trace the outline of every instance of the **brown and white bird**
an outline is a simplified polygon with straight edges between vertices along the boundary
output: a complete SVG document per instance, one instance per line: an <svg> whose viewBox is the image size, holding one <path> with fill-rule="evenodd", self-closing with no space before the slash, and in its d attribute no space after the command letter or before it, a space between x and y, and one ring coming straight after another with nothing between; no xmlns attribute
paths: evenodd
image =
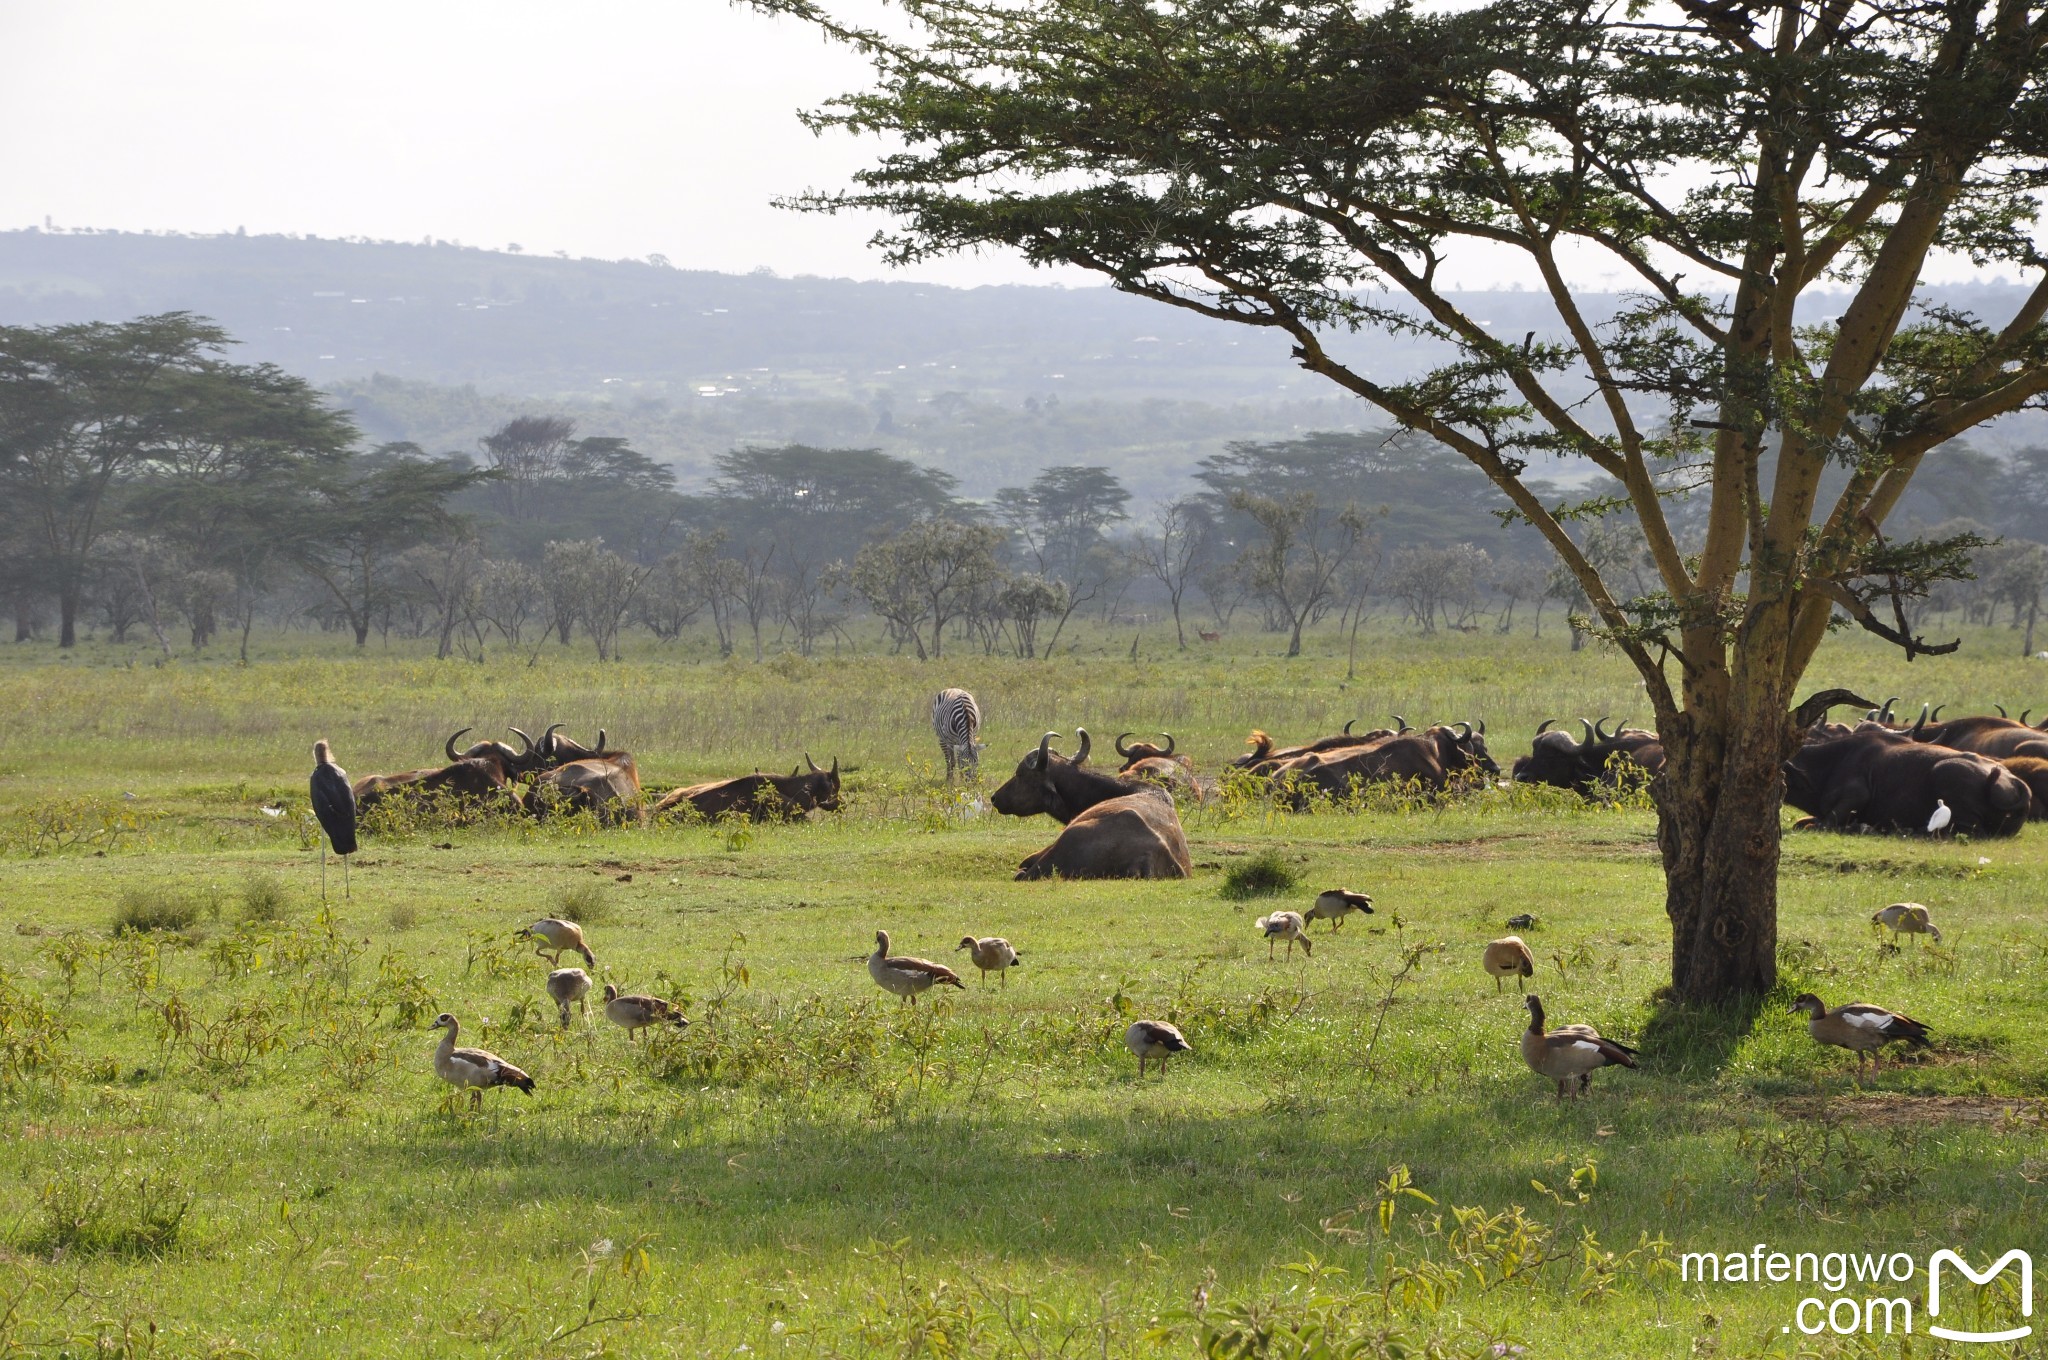
<svg viewBox="0 0 2048 1360"><path fill-rule="evenodd" d="M889 955L890 939L887 932L878 930L876 934L877 948L868 960L868 968L873 979L880 987L914 1005L916 996L937 984L948 985L965 990L964 983L949 967L916 957Z"/></svg>
<svg viewBox="0 0 2048 1360"><path fill-rule="evenodd" d="M587 1016L588 1011L586 997L592 987L592 978L581 968L567 968L551 971L546 978L546 991L558 1005L561 1027L567 1029L570 1023L570 1004L577 1004Z"/></svg>
<svg viewBox="0 0 2048 1360"><path fill-rule="evenodd" d="M1021 955L1005 938L965 936L955 950L969 950L971 959L979 971L984 982L988 971L998 971L1002 978L1003 986L1007 986L1007 969L1021 964Z"/></svg>
<svg viewBox="0 0 2048 1360"><path fill-rule="evenodd" d="M1274 956L1274 948L1278 941L1287 940L1290 958L1296 941L1300 943L1306 957L1312 957L1312 945L1306 931L1306 922L1301 914L1293 911L1279 911L1257 919L1256 924L1269 941L1269 962Z"/></svg>
<svg viewBox="0 0 2048 1360"><path fill-rule="evenodd" d="M671 1025L679 1029L688 1027L690 1022L666 999L643 995L621 993L616 985L607 983L604 994L604 1011L607 1018L627 1030L630 1042L639 1031L658 1024Z"/></svg>
<svg viewBox="0 0 2048 1360"><path fill-rule="evenodd" d="M1372 914L1374 910L1373 900L1368 894L1342 889L1331 889L1320 893L1311 907L1305 914L1307 920L1325 919L1331 921L1333 932L1340 928L1346 916L1353 912Z"/></svg>
<svg viewBox="0 0 2048 1360"><path fill-rule="evenodd" d="M1894 943L1900 934L1928 934L1938 944L1942 938L1940 930L1933 924L1927 907L1919 903L1902 902L1888 905L1873 915L1872 923L1891 929Z"/></svg>
<svg viewBox="0 0 2048 1360"><path fill-rule="evenodd" d="M1831 1010L1813 993L1801 993L1789 1010L1807 1015L1809 1035L1819 1043L1848 1049L1856 1053L1860 1075L1866 1053L1870 1058L1874 1072L1880 1065L1879 1050L1888 1043L1901 1040L1915 1047L1930 1047L1929 1029L1921 1022L1878 1006L1862 1003L1850 1003Z"/></svg>
<svg viewBox="0 0 2048 1360"><path fill-rule="evenodd" d="M501 1086L515 1087L530 1095L534 1088L534 1080L526 1072L487 1050L476 1048L455 1046L460 1026L454 1016L444 1012L437 1016L430 1027L444 1029L445 1034L433 1055L433 1065L437 1077L457 1087L470 1089L472 1109L480 1106L483 1090Z"/></svg>
<svg viewBox="0 0 2048 1360"><path fill-rule="evenodd" d="M595 967L594 956L586 944L581 927L573 922L557 918L542 918L517 932L519 937L536 939L541 942L536 950L537 955L548 958L552 964L559 964L559 956L566 951L580 953L589 967Z"/></svg>
<svg viewBox="0 0 2048 1360"><path fill-rule="evenodd" d="M1521 1051L1527 1065L1538 1074L1555 1081L1560 1101L1576 1079L1576 1094L1583 1095L1589 1087L1591 1071L1611 1064L1636 1068L1636 1050L1601 1036L1591 1025L1573 1024L1546 1031L1544 1009L1539 995L1528 995L1525 999L1531 1021L1521 1038Z"/></svg>
<svg viewBox="0 0 2048 1360"><path fill-rule="evenodd" d="M1518 990L1526 991L1525 979L1533 977L1535 968L1532 954L1525 942L1518 936L1509 936L1489 942L1485 947L1482 960L1485 970L1495 977L1497 995L1505 978L1513 975L1518 981Z"/></svg>
<svg viewBox="0 0 2048 1360"><path fill-rule="evenodd" d="M1125 1037L1126 1046L1139 1059L1139 1077L1143 1077L1147 1059L1158 1058L1161 1076L1165 1073L1167 1059L1174 1054L1193 1051L1177 1027L1169 1023L1145 1020L1138 1020L1128 1028Z"/></svg>

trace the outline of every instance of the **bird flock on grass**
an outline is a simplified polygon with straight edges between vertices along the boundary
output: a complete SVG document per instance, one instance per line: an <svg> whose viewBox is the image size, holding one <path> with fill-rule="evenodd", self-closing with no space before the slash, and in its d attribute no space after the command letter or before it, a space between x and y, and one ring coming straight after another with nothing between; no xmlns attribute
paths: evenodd
<svg viewBox="0 0 2048 1360"><path fill-rule="evenodd" d="M1543 999L1525 991L1536 970L1533 952L1518 934L1487 942L1480 963L1499 991L1513 977L1530 1016L1519 1047L1530 1070L1554 1082L1558 1099L1587 1094L1592 1072L1606 1066L1637 1068L1637 1051L1580 1022L1547 1029ZM1929 1027L1910 1017L1870 1003L1854 1002L1830 1009L1812 992L1797 996L1790 1012L1806 1015L1809 1034L1818 1043L1854 1052L1859 1078L1866 1060L1878 1071L1882 1047L1898 1041L1920 1049L1930 1046ZM521 929L516 936L536 941L536 954L551 964L544 988L558 1009L561 1028L570 1027L572 1004L587 1017L596 959L578 922L547 916ZM322 898L326 897L326 856L330 849L344 864L344 894L349 893L348 864L357 847L357 804L347 777L324 739L315 742L310 803L322 831ZM518 1066L485 1049L456 1045L460 1022L445 1011L431 1025L445 1032L431 1059L436 1076L470 1095L472 1109L480 1105L483 1091L507 1085L531 1095L535 1080ZM1334 935L1349 915L1375 912L1371 895L1336 887L1319 893L1307 911L1275 910L1254 922L1268 944L1269 962L1283 941L1290 960L1298 943L1305 963L1314 958L1309 923L1325 919ZM932 960L892 953L889 932L878 929L867 967L876 985L914 1007L918 996L938 985L965 990L966 984L953 969ZM691 1023L672 1002L659 997L622 993L614 983L603 987L605 1018L626 1030L629 1042L655 1025L682 1030ZM1162 1076L1169 1057L1193 1050L1176 1025L1143 1018L1129 1025L1124 1040L1143 1076L1148 1062L1156 1060ZM995 971L1006 989L1009 970L1022 963L1022 955L1005 937L965 935L953 952L967 951L983 982ZM1902 902L1883 907L1871 917L1872 925L1890 930L1894 946L1901 935L1928 936L1938 945L1943 937L1925 904ZM1949 825L1950 809L1939 798L1926 830L1938 835ZM1506 922L1511 929L1533 929L1538 919L1522 912ZM587 968L559 966L563 953L579 954Z"/></svg>

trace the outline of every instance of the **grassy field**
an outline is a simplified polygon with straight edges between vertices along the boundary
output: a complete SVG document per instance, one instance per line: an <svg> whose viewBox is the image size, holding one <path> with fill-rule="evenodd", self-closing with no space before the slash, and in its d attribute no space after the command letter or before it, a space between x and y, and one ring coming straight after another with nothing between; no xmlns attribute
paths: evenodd
<svg viewBox="0 0 2048 1360"><path fill-rule="evenodd" d="M740 664L639 646L613 666L554 650L479 666L271 638L250 667L97 648L0 652L0 886L16 931L0 985L0 1355L255 1356L1423 1355L1572 1356L2043 1354L2039 1337L2000 1350L1927 1338L1802 1336L1795 1308L1821 1284L1701 1284L1678 1275L1683 1252L1825 1252L2048 1251L2047 834L1976 845L1798 835L1786 842L1781 994L1751 1017L1658 1011L1668 945L1648 811L1500 788L1448 803L1295 817L1240 802L1187 814L1197 873L1191 883L1013 884L1008 874L1052 829L993 817L935 781L924 703L940 683L968 684L988 707L991 783L1044 730L1172 729L1204 769L1233 754L1250 726L1306 737L1350 719L1483 717L1503 764L1543 717L1648 716L1624 664L1550 640L1412 636L1374 635L1351 682L1335 638L1286 663L1251 636L1184 658L1107 636L1051 663L857 656ZM852 766L846 812L789 828L418 825L365 845L349 897L322 905L303 792L311 739L328 735L353 774L428 763L452 728L561 721L635 749L648 787L837 755ZM1478 947L1524 910L1552 1022L1586 1021L1643 1049L1643 1070L1600 1072L1588 1100L1560 1106L1517 1056L1522 1006L1478 970ZM1812 680L1967 709L2048 707L2048 666L2013 659L2004 631L1911 669L1853 638L1831 644ZM636 1044L601 1020L560 1029L518 925L557 910L586 921L604 976L684 1001L693 1027ZM1934 1050L1854 1086L1849 1055L1816 1049L1784 1004L1802 990L1895 1006L1934 1028ZM1025 954L1013 976L906 1008L873 987L861 962L878 927L902 950L945 959L963 932L1007 934ZM537 1078L534 1097L494 1090L473 1116L430 1073L438 1010ZM1253 917L1337 883L1371 891L1380 912L1317 939L1313 960L1268 960ZM1119 1036L1140 1015L1180 1023L1196 1051L1141 1083ZM1866 918L1899 898L1931 904L1947 938L1894 950ZM1298 875L1289 895L1232 901L1225 875L1267 851ZM1949 1287L1944 1323L2010 1314L2011 1298ZM1843 1295L1925 1296L1921 1279ZM168 928L116 934L123 915Z"/></svg>

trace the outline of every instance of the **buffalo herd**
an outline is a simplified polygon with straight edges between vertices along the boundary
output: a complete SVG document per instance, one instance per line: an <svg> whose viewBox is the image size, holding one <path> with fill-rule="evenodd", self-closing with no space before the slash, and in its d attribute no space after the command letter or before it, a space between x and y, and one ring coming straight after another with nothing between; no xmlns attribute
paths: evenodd
<svg viewBox="0 0 2048 1360"><path fill-rule="evenodd" d="M1375 784L1422 796L1496 782L1502 771L1487 748L1485 722L1438 723L1416 730L1396 714L1392 727L1340 732L1288 747L1259 729L1215 778L1201 776L1168 732L1160 745L1118 734L1114 773L1090 765L1091 734L1079 727L1071 756L1053 749L1061 734L1047 731L987 803L1006 816L1048 815L1063 827L1050 844L1021 862L1016 878L1185 878L1192 868L1178 809L1233 789L1294 809L1354 797ZM1784 768L1785 802L1808 815L1801 825L1835 831L2014 835L2027 820L2048 817L2048 720L2029 726L2030 713L1941 719L1939 708L1902 724L1887 702L1855 724L1814 721ZM698 820L789 820L841 808L841 764L822 769L808 756L787 775L760 772L678 788L648 804L632 753L611 748L602 729L591 747L561 734L556 723L537 742L513 727L520 745L483 740L458 749L467 727L446 740L444 765L359 779L352 788L364 812L393 797L439 796L544 817L559 812L585 812L610 823L671 815ZM1655 731L1579 718L1579 737L1547 720L1509 770L1512 783L1553 786L1593 800L1648 786L1665 769L1665 749Z"/></svg>

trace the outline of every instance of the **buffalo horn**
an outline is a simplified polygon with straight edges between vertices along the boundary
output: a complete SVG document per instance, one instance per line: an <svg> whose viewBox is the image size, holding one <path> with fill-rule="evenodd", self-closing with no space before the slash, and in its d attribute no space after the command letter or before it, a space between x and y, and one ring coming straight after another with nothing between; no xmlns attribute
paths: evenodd
<svg viewBox="0 0 2048 1360"><path fill-rule="evenodd" d="M1401 715L1397 714L1393 714L1392 716L1397 725L1397 732L1404 733L1411 730L1405 718Z"/></svg>
<svg viewBox="0 0 2048 1360"><path fill-rule="evenodd" d="M552 758L556 752L557 740L554 734L566 723L553 723L545 730L540 745L542 754Z"/></svg>
<svg viewBox="0 0 2048 1360"><path fill-rule="evenodd" d="M1073 760L1074 765L1080 765L1087 760L1091 747L1091 737L1085 728L1077 727L1077 737L1079 745Z"/></svg>
<svg viewBox="0 0 2048 1360"><path fill-rule="evenodd" d="M1132 734L1124 731L1115 738L1113 745L1118 756L1127 760L1130 759L1130 753L1125 744L1125 739Z"/></svg>
<svg viewBox="0 0 2048 1360"><path fill-rule="evenodd" d="M1999 704L1994 704L2001 718L2009 720L2010 714Z"/></svg>
<svg viewBox="0 0 2048 1360"><path fill-rule="evenodd" d="M530 756L534 754L535 747L531 737L522 730L515 727L509 727L508 730L520 737L524 745L522 756Z"/></svg>
<svg viewBox="0 0 2048 1360"><path fill-rule="evenodd" d="M1610 734L1603 730L1608 717L1604 714L1602 719L1596 720L1593 726L1593 731L1598 740L1605 741L1610 739Z"/></svg>
<svg viewBox="0 0 2048 1360"><path fill-rule="evenodd" d="M1173 756L1175 750L1176 744L1175 740L1172 734L1168 732L1161 732L1160 735L1166 738L1167 744L1163 755L1169 758Z"/></svg>
<svg viewBox="0 0 2048 1360"><path fill-rule="evenodd" d="M1469 722L1461 721L1450 725L1452 730L1457 733L1460 741L1469 741L1473 730Z"/></svg>
<svg viewBox="0 0 2048 1360"><path fill-rule="evenodd" d="M457 731L448 738L444 748L448 760L451 764L459 759L455 749L455 741L470 730L469 726Z"/></svg>
<svg viewBox="0 0 2048 1360"><path fill-rule="evenodd" d="M1594 735L1594 725L1582 717L1580 721L1584 734L1580 745L1592 744L1596 739Z"/></svg>
<svg viewBox="0 0 2048 1360"><path fill-rule="evenodd" d="M1061 734L1049 731L1042 736L1037 752L1039 768L1044 768L1048 763L1049 759L1048 750L1050 742Z"/></svg>
<svg viewBox="0 0 2048 1360"><path fill-rule="evenodd" d="M594 754L604 754L606 750L606 729L600 728L597 738Z"/></svg>
<svg viewBox="0 0 2048 1360"><path fill-rule="evenodd" d="M1554 720L1546 718L1539 726L1535 734L1540 736L1551 726Z"/></svg>
<svg viewBox="0 0 2048 1360"><path fill-rule="evenodd" d="M1945 704L1935 706L1930 720L1938 724L1940 721L1940 713L1945 706Z"/></svg>
<svg viewBox="0 0 2048 1360"><path fill-rule="evenodd" d="M1476 730L1481 736L1485 736L1486 726L1483 718L1478 721Z"/></svg>
<svg viewBox="0 0 2048 1360"><path fill-rule="evenodd" d="M1919 739L1921 733L1929 718L1929 707L1923 702L1922 712L1911 728L1909 733L1915 740Z"/></svg>
<svg viewBox="0 0 2048 1360"><path fill-rule="evenodd" d="M807 751L803 753L805 763L813 774L821 772Z"/></svg>
<svg viewBox="0 0 2048 1360"><path fill-rule="evenodd" d="M1895 721L1894 707L1898 700L1898 696L1891 696L1884 702L1879 715L1880 720L1889 723Z"/></svg>
<svg viewBox="0 0 2048 1360"><path fill-rule="evenodd" d="M1351 735L1351 731L1356 719L1347 720L1342 729L1342 735L1347 736Z"/></svg>

